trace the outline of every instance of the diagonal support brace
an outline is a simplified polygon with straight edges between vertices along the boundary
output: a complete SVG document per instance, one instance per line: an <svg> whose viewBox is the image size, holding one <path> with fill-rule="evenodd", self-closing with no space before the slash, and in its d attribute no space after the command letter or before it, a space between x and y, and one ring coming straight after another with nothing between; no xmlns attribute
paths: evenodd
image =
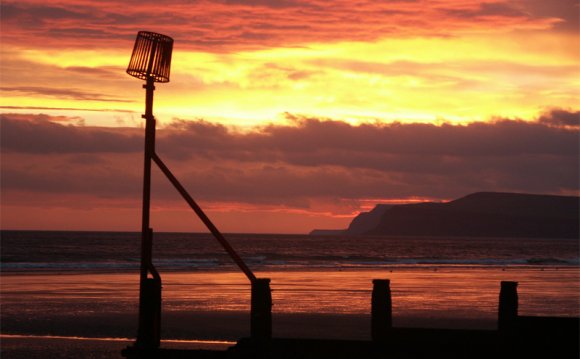
<svg viewBox="0 0 580 359"><path fill-rule="evenodd" d="M156 153L152 153L152 159L157 165L181 195L214 236L233 260L244 273L249 280L253 283L256 281L256 277L250 269L238 255L233 248L217 228L193 199L186 190L159 157Z"/></svg>

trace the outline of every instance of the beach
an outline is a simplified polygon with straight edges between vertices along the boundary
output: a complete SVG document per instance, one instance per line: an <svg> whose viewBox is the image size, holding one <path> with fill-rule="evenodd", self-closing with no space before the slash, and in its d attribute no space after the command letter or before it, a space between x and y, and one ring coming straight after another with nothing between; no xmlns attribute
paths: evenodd
<svg viewBox="0 0 580 359"><path fill-rule="evenodd" d="M283 270L257 273L259 277L270 278L273 298L273 336L280 337L345 339L370 339L370 297L373 279L390 279L393 301L393 326L406 327L457 328L470 329L495 329L500 280L519 281L520 315L578 316L578 268L497 268L460 266L386 270L358 269L325 269L293 271ZM138 275L134 273L108 273L104 272L82 273L4 273L2 277L2 358L45 358L49 350L60 355L51 357L73 357L72 353L89 353L91 358L104 358L116 355L134 339L137 326ZM238 339L249 335L250 285L241 273L229 271L162 272L163 284L162 347L225 349Z"/></svg>
<svg viewBox="0 0 580 359"><path fill-rule="evenodd" d="M523 315L580 317L580 269L578 263L578 241L562 239L383 237L316 237L296 235L266 235L232 234L227 237L258 278L271 278L272 302L272 332L275 337L366 340L370 339L371 293L374 279L389 279L392 299L393 326L405 327L495 330L496 326L500 281L518 281L519 313ZM2 297L1 326L2 358L90 357L95 358L120 357L120 351L135 340L138 323L139 253L140 237L138 233L110 232L58 232L2 231L2 272L0 286ZM160 233L155 235L154 262L161 276L163 292L161 327L162 346L168 348L182 347L223 349L250 335L250 283L209 234Z"/></svg>

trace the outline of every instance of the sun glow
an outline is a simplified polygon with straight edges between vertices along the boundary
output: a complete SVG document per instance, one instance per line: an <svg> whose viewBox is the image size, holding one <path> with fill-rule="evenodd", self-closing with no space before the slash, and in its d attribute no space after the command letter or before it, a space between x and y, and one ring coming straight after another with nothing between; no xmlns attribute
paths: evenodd
<svg viewBox="0 0 580 359"><path fill-rule="evenodd" d="M156 94L156 113L161 122L176 118L189 119L200 118L245 127L281 121L285 112L310 116L339 119L353 124L377 121L436 122L441 119L454 123L489 120L495 116L531 119L547 107L570 107L578 96L578 55L572 50L578 39L568 36L539 35L534 42L523 42L518 34L498 38L476 35L447 38L396 38L374 42L313 43L299 48L276 48L225 53L216 53L176 49L173 61L171 83L158 86ZM45 106L57 108L81 107L107 112L111 107L140 114L142 94L124 73L128 55L119 51L13 49L9 52L24 60L41 65L41 76L52 82L58 74L49 73L56 69L63 76L73 70L82 75L76 79L60 80L61 92L50 92L24 86L3 93L3 105L33 107L41 102ZM99 84L98 92L87 82ZM100 79L93 76L98 72L102 72ZM546 53L546 45L554 51Z"/></svg>

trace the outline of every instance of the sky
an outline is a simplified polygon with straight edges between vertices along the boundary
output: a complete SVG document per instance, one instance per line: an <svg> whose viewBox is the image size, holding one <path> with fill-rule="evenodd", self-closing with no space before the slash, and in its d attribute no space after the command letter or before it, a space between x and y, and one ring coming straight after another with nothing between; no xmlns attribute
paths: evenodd
<svg viewBox="0 0 580 359"><path fill-rule="evenodd" d="M210 0L128 1L58 0L3 0L0 5L1 229L140 231L141 209L144 93L141 81L125 73L138 30L159 32L175 39L170 82L156 85L154 111L157 122L157 152L223 232L306 233L315 228L345 228L358 212L371 210L375 204L449 200L479 191L492 191L579 195L580 67L579 7L577 0L410 0L388 1L344 0ZM152 227L160 231L204 231L203 226L158 170L153 170Z"/></svg>

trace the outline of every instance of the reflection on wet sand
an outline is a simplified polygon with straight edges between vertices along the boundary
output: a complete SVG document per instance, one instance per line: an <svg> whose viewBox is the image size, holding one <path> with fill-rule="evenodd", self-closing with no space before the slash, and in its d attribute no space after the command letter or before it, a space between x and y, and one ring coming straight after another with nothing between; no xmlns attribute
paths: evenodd
<svg viewBox="0 0 580 359"><path fill-rule="evenodd" d="M513 268L464 266L433 266L416 269L394 268L387 270L356 269L260 272L260 277L272 278L273 302L273 335L280 337L369 340L372 279L391 279L393 326L469 329L496 329L497 313L500 284L502 280L517 281L520 301L520 315L579 316L578 302L580 297L578 268L552 268L544 270L531 267L517 267ZM132 341L136 333L138 286L138 273L91 273L75 274L3 273L1 285L2 293L2 334L17 334L23 337L3 337L3 350L24 358L35 357L36 349L43 355L51 348L60 353L66 348L94 353L102 351L105 358L117 353L125 344L114 340ZM163 272L163 305L162 330L163 346L167 348L205 348L231 342L249 334L250 285L240 272Z"/></svg>
<svg viewBox="0 0 580 359"><path fill-rule="evenodd" d="M561 268L546 270L534 268L511 268L505 271L497 267L440 267L435 272L432 268L405 270L341 270L277 271L260 273L261 277L271 278L274 304L273 313L315 313L367 315L370 310L370 295L373 279L391 279L394 317L431 317L493 319L496 315L500 280L519 281L520 303L520 314L529 315L578 316L579 282L578 268ZM65 307L77 313L100 311L124 312L135 310L138 280L135 274L119 273L55 274L19 274L3 274L2 286L3 300L3 316L22 312L41 314L54 308ZM175 273L163 273L163 301L164 311L249 311L250 286L243 274L236 272L199 272L189 273L179 272Z"/></svg>

